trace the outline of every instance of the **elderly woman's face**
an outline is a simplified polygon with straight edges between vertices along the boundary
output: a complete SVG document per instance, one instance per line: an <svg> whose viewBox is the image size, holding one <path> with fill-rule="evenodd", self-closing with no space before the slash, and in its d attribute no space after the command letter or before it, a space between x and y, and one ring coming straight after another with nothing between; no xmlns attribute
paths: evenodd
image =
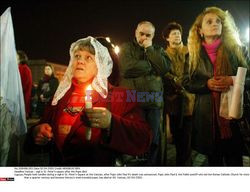
<svg viewBox="0 0 250 192"><path fill-rule="evenodd" d="M216 14L212 13L207 13L204 17L202 21L202 25L200 30L200 34L203 34L205 38L208 37L213 37L220 36L222 31L222 24L221 20Z"/></svg>
<svg viewBox="0 0 250 192"><path fill-rule="evenodd" d="M73 77L77 79L78 81L83 83L88 81L94 78L97 74L97 68L95 60L95 55L94 55L87 51L83 50L84 51L78 50L74 52L73 59Z"/></svg>
<svg viewBox="0 0 250 192"><path fill-rule="evenodd" d="M172 45L176 45L176 46L181 44L182 40L182 36L180 30L176 29L173 29L169 34L168 38L165 39L169 42L171 48Z"/></svg>

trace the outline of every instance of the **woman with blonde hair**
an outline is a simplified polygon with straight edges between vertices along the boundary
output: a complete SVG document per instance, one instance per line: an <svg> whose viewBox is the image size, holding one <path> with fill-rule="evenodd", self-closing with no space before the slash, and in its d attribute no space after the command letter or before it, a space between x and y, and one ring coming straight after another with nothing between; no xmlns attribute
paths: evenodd
<svg viewBox="0 0 250 192"><path fill-rule="evenodd" d="M186 76L183 84L187 90L196 95L194 110L194 127L192 140L194 149L203 154L208 155L208 162L210 166L242 166L242 141L239 129L236 120L223 118L219 114L221 93L226 92L234 83L232 76L236 76L237 68L241 67L249 68L249 59L247 55L247 51L243 48L236 26L232 17L229 12L216 7L208 7L198 16L190 30L188 39L189 59L189 75ZM248 69L245 85L245 89L249 89L250 82Z"/></svg>

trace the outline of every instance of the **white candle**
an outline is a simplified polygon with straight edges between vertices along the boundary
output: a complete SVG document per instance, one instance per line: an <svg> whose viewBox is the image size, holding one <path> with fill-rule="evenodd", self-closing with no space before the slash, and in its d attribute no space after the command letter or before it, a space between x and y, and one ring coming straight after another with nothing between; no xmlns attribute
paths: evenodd
<svg viewBox="0 0 250 192"><path fill-rule="evenodd" d="M91 109L92 107L92 98L90 93L92 89L91 85L89 85L86 90L85 103L85 109ZM86 140L90 140L91 138L91 136L92 132L91 127L86 127L85 136L86 136Z"/></svg>
<svg viewBox="0 0 250 192"><path fill-rule="evenodd" d="M92 107L92 98L89 94L88 96L85 96L85 108L87 109L91 109Z"/></svg>

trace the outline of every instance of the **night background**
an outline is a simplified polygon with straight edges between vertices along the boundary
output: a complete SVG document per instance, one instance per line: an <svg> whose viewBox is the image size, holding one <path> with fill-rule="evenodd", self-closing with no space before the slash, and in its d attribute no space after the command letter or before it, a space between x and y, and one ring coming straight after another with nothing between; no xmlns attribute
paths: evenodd
<svg viewBox="0 0 250 192"><path fill-rule="evenodd" d="M0 4L0 15L10 6L13 21L16 45L16 48L26 52L30 59L44 59L48 61L67 65L69 58L69 47L72 42L90 35L93 36L109 36L114 44L119 45L126 41L131 40L134 36L134 31L138 23L143 20L149 20L156 26L156 32L154 42L165 47L165 43L161 36L161 32L168 22L175 21L179 23L183 26L183 39L185 43L190 28L196 17L205 7L212 6L218 6L224 10L228 10L233 16L238 27L243 40L244 40L246 29L249 25L249 1L231 0L179 0L173 1L161 0L153 0L149 1L143 0L109 1L84 0L64 1L43 1L37 0L33 2L19 2L2 0Z"/></svg>

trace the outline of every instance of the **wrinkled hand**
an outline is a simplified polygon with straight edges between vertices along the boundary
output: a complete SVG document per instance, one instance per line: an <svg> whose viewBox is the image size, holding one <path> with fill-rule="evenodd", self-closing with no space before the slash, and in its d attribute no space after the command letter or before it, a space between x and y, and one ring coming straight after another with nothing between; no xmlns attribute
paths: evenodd
<svg viewBox="0 0 250 192"><path fill-rule="evenodd" d="M52 129L50 125L46 123L42 123L44 124L40 124L35 127L33 131L33 136L35 144L40 145L46 145L53 137Z"/></svg>
<svg viewBox="0 0 250 192"><path fill-rule="evenodd" d="M110 128L111 124L111 119L112 115L110 111L107 109L103 107L95 107L91 109L85 109L85 112L90 122L90 126L93 127L106 129Z"/></svg>
<svg viewBox="0 0 250 192"><path fill-rule="evenodd" d="M223 92L227 91L230 87L232 84L233 86L233 80L231 76L217 76L216 78L212 78L207 81L207 85L210 90L213 91L219 92Z"/></svg>
<svg viewBox="0 0 250 192"><path fill-rule="evenodd" d="M148 39L144 40L142 44L145 49L151 46L152 46L152 40Z"/></svg>

